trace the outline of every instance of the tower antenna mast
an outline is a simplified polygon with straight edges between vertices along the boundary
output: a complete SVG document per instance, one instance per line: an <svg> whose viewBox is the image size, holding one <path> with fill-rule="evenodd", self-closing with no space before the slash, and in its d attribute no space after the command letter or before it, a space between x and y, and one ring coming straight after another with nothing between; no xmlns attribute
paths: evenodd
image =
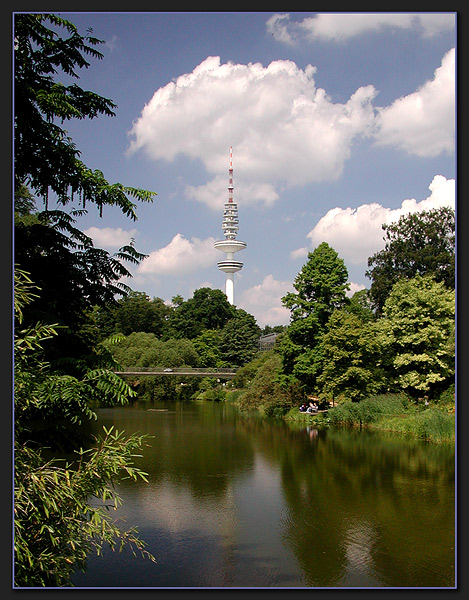
<svg viewBox="0 0 469 600"><path fill-rule="evenodd" d="M218 268L226 274L225 283L225 293L230 304L234 305L234 273L242 269L244 263L234 259L234 253L243 250L247 245L246 243L238 240L236 238L239 227L238 212L237 205L234 201L233 168L232 149L230 146L229 163L228 201L224 203L224 209L222 227L225 236L225 240L216 241L214 245L215 248L225 253L225 259L217 263Z"/></svg>

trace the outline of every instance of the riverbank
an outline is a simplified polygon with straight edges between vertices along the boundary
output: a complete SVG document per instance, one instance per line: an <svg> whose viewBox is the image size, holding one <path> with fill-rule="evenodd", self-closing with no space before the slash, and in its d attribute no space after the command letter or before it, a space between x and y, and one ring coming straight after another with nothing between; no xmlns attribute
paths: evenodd
<svg viewBox="0 0 469 600"><path fill-rule="evenodd" d="M242 400L248 389L223 390L219 388L198 395L198 400L210 400L225 401L235 404L242 410L254 410L266 417L281 418L292 424L321 426L326 427L330 425L344 425L354 427L365 427L387 432L392 432L436 443L455 443L455 413L454 402L442 402L427 405L409 400L405 395L397 393L372 396L359 402L346 401L328 409L312 413L299 412L299 406L287 407L282 403L247 403Z"/></svg>
<svg viewBox="0 0 469 600"><path fill-rule="evenodd" d="M346 424L354 426L365 427L408 435L424 440L438 443L443 442L455 443L455 416L454 405L427 405L411 401L402 394L388 394L371 397L359 402L346 402L330 409L328 413L328 421L332 424Z"/></svg>
<svg viewBox="0 0 469 600"><path fill-rule="evenodd" d="M402 394L384 394L371 397L358 402L347 401L330 408L313 413L300 412L298 406L271 414L261 406L255 407L262 415L282 418L288 422L303 425L314 425L320 427L326 427L330 425L344 425L354 427L365 427L382 431L392 432L436 443L446 442L455 443L455 419L454 404L439 406L435 404L427 406L410 401ZM236 392L227 392L225 399L236 404L238 399L242 396L243 390L236 390Z"/></svg>
<svg viewBox="0 0 469 600"><path fill-rule="evenodd" d="M438 443L443 442L455 443L455 414L445 412L435 407L428 409L416 414L407 414L389 418L383 418L370 426L376 429L405 434L414 436L424 440Z"/></svg>

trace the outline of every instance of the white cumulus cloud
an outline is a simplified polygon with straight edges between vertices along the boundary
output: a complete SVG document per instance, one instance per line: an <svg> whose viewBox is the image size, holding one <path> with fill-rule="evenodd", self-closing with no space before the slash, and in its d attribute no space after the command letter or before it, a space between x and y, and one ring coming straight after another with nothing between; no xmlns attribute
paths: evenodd
<svg viewBox="0 0 469 600"><path fill-rule="evenodd" d="M219 56L210 56L188 73L182 75L156 91L130 130L129 153L143 152L152 159L170 161L181 155L201 161L208 174L206 182L198 186L187 184L184 195L219 211L221 197L225 198L228 152L230 145L234 150L235 199L243 205L270 206L281 198L281 191L288 187L335 180L341 177L345 163L350 159L353 143L358 139L367 138L383 146L391 146L422 157L431 157L454 151L455 123L455 49L445 55L432 80L423 83L419 89L385 107L372 106L378 91L371 85L359 87L344 103L334 103L324 89L317 87L314 78L316 68L310 64L302 70L291 60L275 60L265 67L259 63L237 64L230 62L222 64Z"/></svg>
<svg viewBox="0 0 469 600"><path fill-rule="evenodd" d="M256 315L256 319L260 327L267 325L288 325L290 317L290 311L282 305L281 298L289 292L294 291L292 283L288 281L281 281L274 279L273 274L266 275L261 283L251 287L240 294L239 299L236 303L239 308L242 308L251 314Z"/></svg>
<svg viewBox="0 0 469 600"><path fill-rule="evenodd" d="M227 191L227 176L217 176L204 185L196 186L187 185L185 191L185 196L205 204L214 210L220 211L221 207L221 202L226 200ZM236 186L235 196L235 200L244 203L250 202L266 206L272 205L280 197L272 184L266 183L258 183L252 182L247 184L243 182L242 184Z"/></svg>
<svg viewBox="0 0 469 600"><path fill-rule="evenodd" d="M101 228L93 226L84 231L85 234L92 238L95 246L110 249L117 249L130 243L137 233L137 229L128 230L124 230L120 227L116 228L105 227Z"/></svg>
<svg viewBox="0 0 469 600"><path fill-rule="evenodd" d="M266 25L267 32L271 34L277 41L289 45L293 45L296 41L296 37L295 33L291 31L290 21L289 23L290 15L288 14L274 14L267 20Z"/></svg>
<svg viewBox="0 0 469 600"><path fill-rule="evenodd" d="M388 29L395 29L408 30L425 38L432 37L440 33L453 30L455 26L455 13L362 13L320 13L311 17L307 17L300 21L291 20L288 13L272 15L266 22L266 29L278 42L290 45L297 43L306 39L333 42L342 42L369 32L378 32Z"/></svg>
<svg viewBox="0 0 469 600"><path fill-rule="evenodd" d="M213 266L220 257L220 253L213 246L215 239L211 237L204 240L193 237L189 240L185 238L182 234L177 233L168 245L164 247L151 252L148 257L141 262L137 269L137 273L141 275L178 275Z"/></svg>
<svg viewBox="0 0 469 600"><path fill-rule="evenodd" d="M324 90L316 87L314 79L315 67L309 65L303 70L290 60L275 60L266 67L259 63L237 64L231 63L221 64L219 57L208 57L191 72L183 75L156 91L132 127L129 152L142 151L155 160L171 160L182 154L202 161L209 174L219 176L227 171L228 146L234 146L235 194L237 198L236 176L244 183L242 204L256 203L269 204L278 198L277 188L282 185L301 185L313 182L336 179L341 175L345 161L350 157L351 145L356 136L370 135L374 120L372 101L377 92L372 86L361 87L344 103L333 103ZM186 194L211 206L219 206L221 181L216 178L200 188L188 187Z"/></svg>
<svg viewBox="0 0 469 600"><path fill-rule="evenodd" d="M327 212L307 235L311 242L313 249L325 241L338 252L339 256L347 263L356 265L366 263L368 258L384 247L382 224L396 221L405 214L447 206L455 209L455 180L438 175L433 178L429 188L432 194L419 202L414 199L405 199L397 209L389 209L377 203L364 204L356 208L333 208Z"/></svg>
<svg viewBox="0 0 469 600"><path fill-rule="evenodd" d="M423 157L434 157L443 152L450 153L454 151L455 124L455 49L453 48L444 56L440 67L436 69L433 80L427 82L412 94L399 98L388 107L378 109L377 127L378 131L376 137L378 144L399 147L410 153Z"/></svg>
<svg viewBox="0 0 469 600"><path fill-rule="evenodd" d="M305 247L301 247L299 248L294 250L290 252L290 258L294 260L300 258L305 258L308 254L309 250Z"/></svg>

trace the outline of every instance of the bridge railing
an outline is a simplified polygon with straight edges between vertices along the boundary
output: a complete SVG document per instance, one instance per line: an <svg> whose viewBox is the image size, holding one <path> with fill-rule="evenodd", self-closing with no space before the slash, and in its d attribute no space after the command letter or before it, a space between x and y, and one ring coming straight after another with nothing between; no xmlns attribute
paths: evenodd
<svg viewBox="0 0 469 600"><path fill-rule="evenodd" d="M121 369L122 371L126 371L130 370L138 372L175 372L173 373L182 372L188 372L188 371L196 373L216 372L225 373L236 373L236 368L204 368L182 367L174 367L170 368L166 367L131 367Z"/></svg>
<svg viewBox="0 0 469 600"><path fill-rule="evenodd" d="M223 376L233 377L236 373L236 368L203 368L181 367L172 368L166 367L139 367L137 368L131 367L114 371L118 375L160 375L164 376L173 375L202 376L225 377Z"/></svg>

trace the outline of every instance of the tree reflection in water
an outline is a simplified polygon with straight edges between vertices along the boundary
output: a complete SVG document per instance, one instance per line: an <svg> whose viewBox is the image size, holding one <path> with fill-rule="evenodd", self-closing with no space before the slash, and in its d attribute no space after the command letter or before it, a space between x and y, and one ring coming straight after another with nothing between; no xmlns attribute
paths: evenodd
<svg viewBox="0 0 469 600"><path fill-rule="evenodd" d="M158 561L156 568L134 558L124 560L111 554L90 561L89 573L75 576L74 585L155 587L454 587L454 524L454 446L433 445L393 435L345 429L296 428L281 421L244 416L226 403L183 404L168 403L164 412L135 408L101 410L98 425L113 423L119 430L138 431L154 436L139 464L149 475L149 484L128 484L120 490L125 503L118 513L138 528Z"/></svg>

